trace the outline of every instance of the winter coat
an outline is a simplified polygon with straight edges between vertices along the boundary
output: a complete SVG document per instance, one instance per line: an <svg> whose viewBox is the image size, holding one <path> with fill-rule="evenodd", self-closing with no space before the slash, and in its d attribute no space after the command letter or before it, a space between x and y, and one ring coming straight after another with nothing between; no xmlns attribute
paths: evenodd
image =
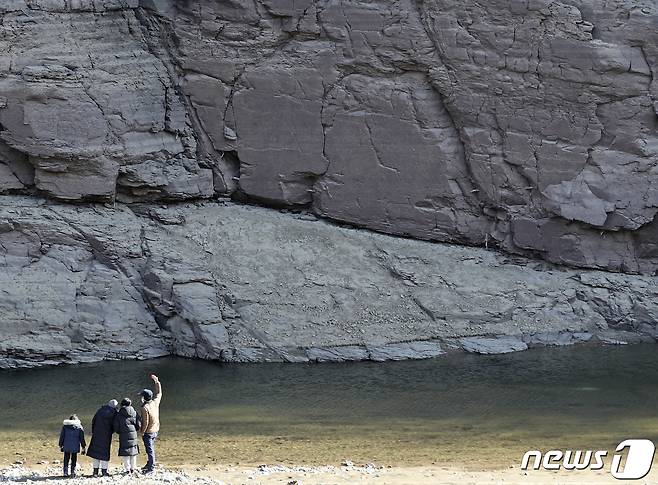
<svg viewBox="0 0 658 485"><path fill-rule="evenodd" d="M121 407L114 417L114 432L119 434L119 456L134 456L139 454L138 442L139 444L138 430L140 427L140 420L135 410L132 406Z"/></svg>
<svg viewBox="0 0 658 485"><path fill-rule="evenodd" d="M87 456L102 461L110 461L112 437L114 424L114 418L117 413L113 406L105 405L97 411L92 421L92 438L87 452Z"/></svg>
<svg viewBox="0 0 658 485"><path fill-rule="evenodd" d="M144 403L142 409L141 418L141 427L140 432L141 434L150 433L157 433L160 429L159 409L163 393L161 384L158 380L155 384L156 393L153 399Z"/></svg>
<svg viewBox="0 0 658 485"><path fill-rule="evenodd" d="M83 428L79 420L72 420L68 419L63 421L63 427L60 434L59 443L60 449L67 453L78 453L86 447L84 432Z"/></svg>

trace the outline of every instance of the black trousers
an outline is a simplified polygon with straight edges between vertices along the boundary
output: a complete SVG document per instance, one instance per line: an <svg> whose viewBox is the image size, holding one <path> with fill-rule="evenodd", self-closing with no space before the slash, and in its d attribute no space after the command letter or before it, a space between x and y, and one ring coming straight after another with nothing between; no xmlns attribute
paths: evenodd
<svg viewBox="0 0 658 485"><path fill-rule="evenodd" d="M65 452L64 455L64 471L68 473L69 467L69 462L70 460L71 468L71 472L75 471L77 463L77 453L73 453Z"/></svg>

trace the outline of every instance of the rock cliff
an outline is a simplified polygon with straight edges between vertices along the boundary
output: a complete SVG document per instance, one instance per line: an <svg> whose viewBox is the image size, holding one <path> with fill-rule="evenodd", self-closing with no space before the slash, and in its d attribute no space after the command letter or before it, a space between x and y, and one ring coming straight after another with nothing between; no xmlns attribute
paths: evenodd
<svg viewBox="0 0 658 485"><path fill-rule="evenodd" d="M0 265L5 283L0 290L0 356L4 366L42 362L159 355L168 352L230 360L313 360L437 354L438 341L473 350L520 348L542 341L563 343L586 338L625 339L605 332L627 331L651 339L656 327L655 276L658 272L658 7L652 0L372 0L5 0L0 3L0 194L4 194L0 227ZM387 234L503 251L499 253L358 233L323 222L298 221L275 212L199 201L217 198L281 208ZM353 239L350 248L339 249L346 233ZM382 249L363 253L372 240Z"/></svg>
<svg viewBox="0 0 658 485"><path fill-rule="evenodd" d="M658 269L658 133L658 28L658 6L652 1L498 1L326 0L227 2L208 0L11 0L3 2L0 44L0 190L35 191L60 200L117 200L126 202L197 199L221 194L277 206L304 206L318 215L385 232L429 240L493 246L569 265L652 274Z"/></svg>
<svg viewBox="0 0 658 485"><path fill-rule="evenodd" d="M277 361L378 360L431 357L453 348L485 353L520 350L539 345L564 345L589 341L613 343L652 341L658 337L658 282L652 277L588 270L572 270L518 257L509 258L496 251L404 239L331 224L307 214L286 213L225 202L186 203L165 208L139 204L106 207L95 205L74 206L33 198L0 196L0 368L119 358L145 358L168 354L228 361Z"/></svg>

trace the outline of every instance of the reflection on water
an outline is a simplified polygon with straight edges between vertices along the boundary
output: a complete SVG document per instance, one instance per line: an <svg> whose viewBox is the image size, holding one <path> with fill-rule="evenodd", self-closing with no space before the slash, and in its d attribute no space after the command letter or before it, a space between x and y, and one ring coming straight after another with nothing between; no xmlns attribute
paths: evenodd
<svg viewBox="0 0 658 485"><path fill-rule="evenodd" d="M230 462L255 463L261 462L332 463L345 458L389 464L446 463L505 465L518 462L524 450L534 448L609 449L622 440L633 436L658 440L658 348L651 345L627 347L580 347L547 349L497 356L454 355L426 361L308 365L275 364L241 365L170 359L145 362L113 362L68 367L0 372L2 421L0 458L10 460L16 451L35 459L52 457L52 446L62 419L75 411L88 426L96 407L112 398L135 397L138 390L149 384L148 373L157 373L164 383L162 447L165 458L173 463Z"/></svg>

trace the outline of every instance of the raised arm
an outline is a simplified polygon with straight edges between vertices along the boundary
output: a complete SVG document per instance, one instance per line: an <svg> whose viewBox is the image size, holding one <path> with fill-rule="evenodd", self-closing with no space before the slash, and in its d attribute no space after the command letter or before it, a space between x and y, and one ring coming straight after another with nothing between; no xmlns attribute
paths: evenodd
<svg viewBox="0 0 658 485"><path fill-rule="evenodd" d="M162 397L163 392L162 391L162 385L159 379L156 375L152 375L152 380L154 381L155 391L155 395L153 400L159 405L160 402Z"/></svg>

